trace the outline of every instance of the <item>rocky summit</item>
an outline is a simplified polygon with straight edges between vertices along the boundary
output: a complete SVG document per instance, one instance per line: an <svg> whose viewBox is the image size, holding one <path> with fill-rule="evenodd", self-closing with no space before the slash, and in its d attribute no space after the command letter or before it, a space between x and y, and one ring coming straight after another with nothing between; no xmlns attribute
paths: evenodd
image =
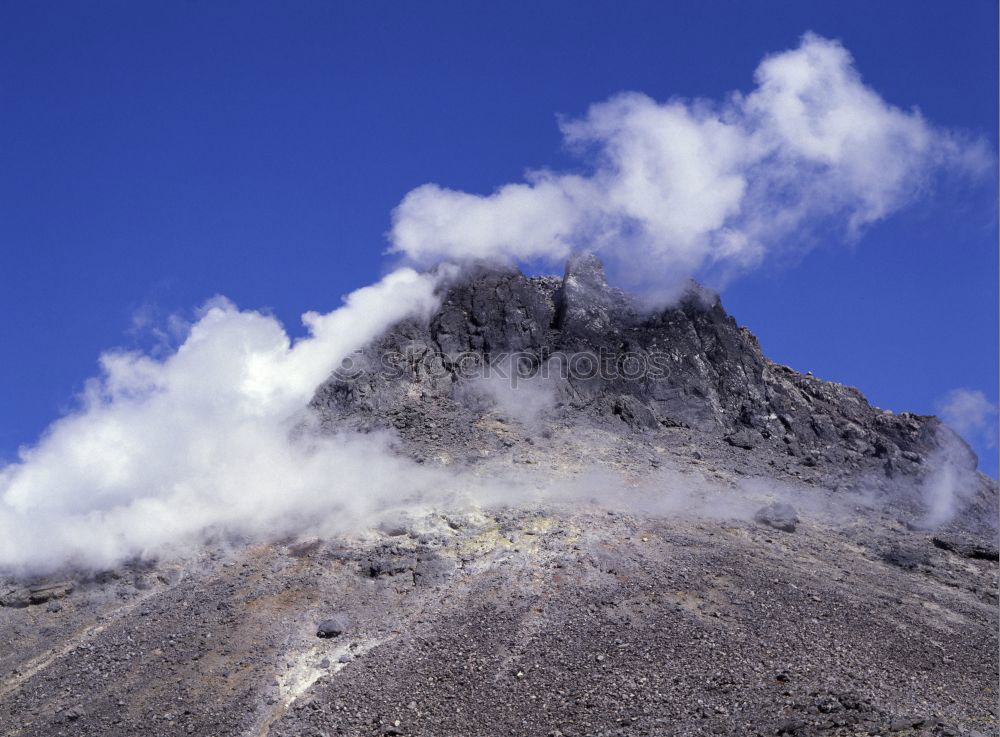
<svg viewBox="0 0 1000 737"><path fill-rule="evenodd" d="M321 434L371 433L409 465L453 480L466 492L441 503L415 498L346 533L326 538L264 539L204 547L182 559L136 561L110 571L61 571L57 577L0 579L0 735L269 735L682 736L997 735L998 612L997 489L966 444L936 418L873 408L859 391L770 362L751 333L727 314L716 295L692 283L673 306L655 308L607 284L600 261L585 254L571 259L562 276L528 276L510 268L482 264L442 277L437 311L398 323L345 361L316 392L310 407Z"/></svg>
<svg viewBox="0 0 1000 737"><path fill-rule="evenodd" d="M429 320L406 320L351 357L317 392L312 404L327 430L390 428L399 432L409 453L416 457L475 464L507 454L516 463L520 454L510 440L530 441L528 457L545 455L538 442L558 435L563 445L579 441L582 458L604 453L605 447L594 448L584 429L600 430L626 438L623 461L637 467L661 454L688 456L745 475L758 473L812 483L866 485L892 495L897 506L917 515L921 502L915 486L942 463L955 468L966 486L960 511L969 523L996 526L996 484L975 472L978 460L966 443L936 418L874 408L857 389L802 374L766 359L754 335L726 313L718 296L692 282L675 306L655 310L607 284L601 262L591 254L569 260L563 277L528 277L514 269L484 266L466 271L443 287L442 306ZM488 422L489 418L512 419L507 431L497 434Z"/></svg>

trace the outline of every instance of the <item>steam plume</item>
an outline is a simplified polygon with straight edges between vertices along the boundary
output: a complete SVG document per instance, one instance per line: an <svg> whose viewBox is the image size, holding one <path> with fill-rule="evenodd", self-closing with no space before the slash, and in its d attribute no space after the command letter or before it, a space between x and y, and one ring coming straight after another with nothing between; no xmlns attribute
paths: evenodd
<svg viewBox="0 0 1000 737"><path fill-rule="evenodd" d="M160 552L172 545L183 545L210 532L248 534L305 526L320 513L350 515L389 492L401 471L377 441L354 438L322 439L306 432L291 440L295 427L308 420L304 410L314 391L343 357L404 316L431 310L436 305L434 276L401 268L374 285L353 292L341 308L327 314L308 313L303 317L310 335L293 344L275 318L237 308L223 298L210 301L178 350L161 361L140 353L105 353L101 358L101 377L88 382L80 410L55 422L36 446L20 450L20 460L0 470L0 567L43 569L67 562L99 568L131 556ZM366 479L366 495L357 495L353 483Z"/></svg>
<svg viewBox="0 0 1000 737"><path fill-rule="evenodd" d="M963 388L950 391L939 404L938 413L942 420L957 432L971 442L981 440L987 448L994 448L996 443L996 420L997 410L994 404L990 402L982 391Z"/></svg>
<svg viewBox="0 0 1000 737"><path fill-rule="evenodd" d="M593 154L590 174L529 171L525 182L505 184L487 197L426 184L408 193L393 213L392 250L418 263L467 258L560 262L575 248L597 249L631 286L666 297L688 275L707 272L720 277L757 265L770 251L784 247L792 233L800 245L809 226L839 222L849 238L912 200L944 166L970 173L984 170L990 158L986 148L929 125L917 110L907 112L889 104L862 82L849 53L838 43L807 32L797 48L765 58L755 72L756 88L746 96L736 92L723 102L672 100L661 104L640 93L624 93L592 106L583 118L560 122L566 143L580 154Z"/></svg>

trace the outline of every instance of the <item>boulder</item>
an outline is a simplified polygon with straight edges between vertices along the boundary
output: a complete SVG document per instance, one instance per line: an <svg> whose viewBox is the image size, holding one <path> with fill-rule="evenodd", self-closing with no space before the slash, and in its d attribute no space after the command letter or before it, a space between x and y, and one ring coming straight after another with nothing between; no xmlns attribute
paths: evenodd
<svg viewBox="0 0 1000 737"><path fill-rule="evenodd" d="M731 434L726 437L726 442L733 446L749 450L755 448L762 442L763 438L759 431L749 428L744 428Z"/></svg>
<svg viewBox="0 0 1000 737"><path fill-rule="evenodd" d="M791 533L795 532L799 520L795 508L786 503L776 502L759 509L754 516L755 521L780 531Z"/></svg>
<svg viewBox="0 0 1000 737"><path fill-rule="evenodd" d="M348 630L350 624L348 619L345 615L341 614L321 621L317 627L316 637L327 639L336 637Z"/></svg>
<svg viewBox="0 0 1000 737"><path fill-rule="evenodd" d="M933 546L966 558L996 561L1000 561L1000 553L996 546L960 537L934 536L932 540Z"/></svg>
<svg viewBox="0 0 1000 737"><path fill-rule="evenodd" d="M405 555L397 555L390 553L377 554L369 559L366 568L367 575L371 578L377 578L383 576L392 576L414 570L417 561L412 557Z"/></svg>
<svg viewBox="0 0 1000 737"><path fill-rule="evenodd" d="M621 396L614 403L613 410L614 414L631 427L638 430L656 428L658 423L654 413L643 403L631 396Z"/></svg>
<svg viewBox="0 0 1000 737"><path fill-rule="evenodd" d="M46 603L52 600L64 598L73 592L75 584L71 581L61 581L57 582L41 584L24 588L13 588L8 590L0 595L0 606L19 608Z"/></svg>
<svg viewBox="0 0 1000 737"><path fill-rule="evenodd" d="M30 603L34 605L44 603L54 599L60 599L65 597L72 593L74 589L74 583L71 581L62 581L29 587L29 595Z"/></svg>

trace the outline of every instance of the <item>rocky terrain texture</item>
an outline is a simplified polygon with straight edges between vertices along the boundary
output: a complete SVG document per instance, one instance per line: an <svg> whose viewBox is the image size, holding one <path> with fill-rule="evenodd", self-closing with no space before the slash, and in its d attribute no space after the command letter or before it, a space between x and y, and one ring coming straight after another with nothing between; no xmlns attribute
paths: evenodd
<svg viewBox="0 0 1000 737"><path fill-rule="evenodd" d="M545 441L556 435L580 458L603 453L607 446L586 436L590 429L629 434L631 466L642 467L661 448L741 473L855 486L862 480L895 498L896 505L916 513L914 485L944 461L963 477L965 522L996 528L996 483L976 473L977 459L966 443L936 418L873 408L857 389L802 374L765 358L755 337L725 312L717 295L692 283L676 307L652 310L606 283L602 263L592 254L570 259L564 277L528 277L513 268L485 266L465 272L445 289L440 310L431 319L402 321L360 352L319 389L312 404L328 429L389 427L400 433L405 451L419 459L471 464L507 455L515 463L550 456L559 450ZM515 420L498 433L495 418ZM536 407L526 419L520 411L525 404Z"/></svg>
<svg viewBox="0 0 1000 737"><path fill-rule="evenodd" d="M976 458L938 419L873 409L858 391L772 364L712 295L694 286L673 309L651 311L606 284L596 259L573 260L563 277L528 277L510 269L478 268L447 284L436 315L395 325L318 389L312 406L326 431L392 431L399 454L463 473L467 479L536 479L537 499L398 510L370 529L332 539L294 539L202 551L188 560L136 562L111 572L78 572L36 580L0 577L0 735L199 735L265 737L340 735L738 736L929 735L963 737L998 734L997 484L975 471ZM559 355L637 356L658 371L528 376L517 389L472 367L515 353L520 363L542 365ZM933 520L935 478L946 467L954 516ZM564 493L545 496L551 482Z"/></svg>

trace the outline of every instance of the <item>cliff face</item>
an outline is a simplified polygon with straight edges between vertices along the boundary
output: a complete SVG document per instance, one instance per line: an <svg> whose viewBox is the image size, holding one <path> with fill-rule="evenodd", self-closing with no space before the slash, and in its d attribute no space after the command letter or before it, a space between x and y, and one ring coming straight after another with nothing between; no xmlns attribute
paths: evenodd
<svg viewBox="0 0 1000 737"><path fill-rule="evenodd" d="M857 389L800 374L765 358L755 337L727 314L717 296L693 284L676 306L647 312L636 299L607 285L601 263L591 255L570 260L563 277L528 277L513 269L479 267L446 286L440 309L427 321L403 321L352 358L351 364L319 388L312 404L326 426L396 427L407 441L446 445L451 437L475 437L478 422L495 407L496 401L470 402L467 388L482 380L489 365L494 382L544 385L554 401L551 411L537 413L537 423L593 424L615 431L679 437L673 430L686 429L688 441L724 440L728 446L780 465L851 472L873 471L891 477L920 476L929 457L948 445L955 463L973 470L977 461L969 448L934 417L894 413L872 407Z"/></svg>

